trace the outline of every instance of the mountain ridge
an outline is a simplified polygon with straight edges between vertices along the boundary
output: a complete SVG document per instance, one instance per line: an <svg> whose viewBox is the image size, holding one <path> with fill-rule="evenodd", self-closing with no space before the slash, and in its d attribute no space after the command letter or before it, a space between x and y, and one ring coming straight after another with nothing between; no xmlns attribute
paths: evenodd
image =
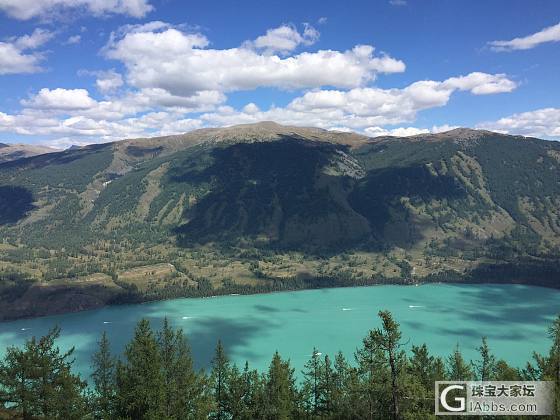
<svg viewBox="0 0 560 420"><path fill-rule="evenodd" d="M27 144L16 144L0 143L0 164L6 162L28 157L49 153L54 153L60 151L46 146Z"/></svg>

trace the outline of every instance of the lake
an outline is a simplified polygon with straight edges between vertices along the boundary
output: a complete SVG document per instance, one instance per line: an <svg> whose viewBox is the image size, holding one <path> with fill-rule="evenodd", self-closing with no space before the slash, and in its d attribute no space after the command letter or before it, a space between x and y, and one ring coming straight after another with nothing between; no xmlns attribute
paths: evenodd
<svg viewBox="0 0 560 420"><path fill-rule="evenodd" d="M434 354L446 356L459 344L466 359L474 358L482 336L486 336L495 355L516 366L523 366L534 351L547 352L550 344L545 331L560 309L560 291L543 288L517 285L455 285L433 284L420 286L380 286L324 289L245 296L231 296L197 299L179 299L135 305L116 306L78 313L0 323L0 354L9 345L21 345L28 337L42 335L57 323L62 329L60 347L76 346L76 366L85 376L89 375L90 356L97 348L96 342L103 330L107 331L114 351L120 351L131 336L136 322L143 317L149 318L154 326L159 327L164 317L168 317L173 326L183 328L189 338L197 366L206 366L211 359L216 342L220 337L232 361L242 364L248 359L252 367L263 369L267 367L274 351L278 350L284 358L290 358L298 373L316 346L323 354L334 355L340 349L350 358L368 330L380 325L377 315L378 310L389 309L401 326L406 345L427 343Z"/></svg>

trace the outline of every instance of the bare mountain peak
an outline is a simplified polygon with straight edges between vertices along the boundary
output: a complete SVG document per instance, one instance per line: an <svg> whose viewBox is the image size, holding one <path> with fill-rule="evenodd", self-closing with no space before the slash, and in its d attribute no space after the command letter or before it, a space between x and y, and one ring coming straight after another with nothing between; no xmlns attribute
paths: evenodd
<svg viewBox="0 0 560 420"><path fill-rule="evenodd" d="M0 163L37 155L55 152L59 150L45 146L29 144L8 144L0 143Z"/></svg>
<svg viewBox="0 0 560 420"><path fill-rule="evenodd" d="M454 139L459 139L463 140L476 139L493 133L489 131L485 130L481 130L462 127L460 127L451 130L439 133L434 134L435 137L439 137L445 139L449 138Z"/></svg>
<svg viewBox="0 0 560 420"><path fill-rule="evenodd" d="M273 141L288 137L301 139L310 141L325 142L347 145L353 147L357 147L366 143L371 140L369 137L351 132L332 131L319 128L282 125L271 121L264 121L256 123L236 125L218 128L205 128L192 131L184 134L153 138L135 139L127 140L120 146L151 147L163 146L171 151L176 150L196 144L211 142L248 142L246 143Z"/></svg>

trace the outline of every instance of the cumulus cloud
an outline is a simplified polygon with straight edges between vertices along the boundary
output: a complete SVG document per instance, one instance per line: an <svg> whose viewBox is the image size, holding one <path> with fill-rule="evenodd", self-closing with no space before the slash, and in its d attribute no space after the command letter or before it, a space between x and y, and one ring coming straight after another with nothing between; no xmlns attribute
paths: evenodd
<svg viewBox="0 0 560 420"><path fill-rule="evenodd" d="M318 31L309 24L305 24L303 33L300 33L294 25L285 25L272 29L267 30L266 34L258 37L255 40L244 43L244 47L263 51L266 54L287 54L293 51L301 45L309 46L318 41L320 35Z"/></svg>
<svg viewBox="0 0 560 420"><path fill-rule="evenodd" d="M557 24L546 28L538 32L524 37L520 37L509 40L496 41L488 42L491 48L496 51L501 51L524 50L531 49L540 45L541 44L551 42L560 42L560 23Z"/></svg>
<svg viewBox="0 0 560 420"><path fill-rule="evenodd" d="M121 74L113 70L107 71L101 71L96 73L97 77L96 86L99 91L103 93L110 93L115 91L121 87L124 83Z"/></svg>
<svg viewBox="0 0 560 420"><path fill-rule="evenodd" d="M86 12L95 16L103 16L113 14L119 14L139 18L143 17L153 9L147 0L39 0L0 0L0 10L13 18L20 20L28 20L34 18L39 18L52 17L62 12L69 11L83 10Z"/></svg>
<svg viewBox="0 0 560 420"><path fill-rule="evenodd" d="M220 107L217 112L206 114L201 117L213 125L228 125L268 120L297 125L311 125L325 128L344 127L360 130L370 127L399 124L414 121L418 112L422 110L446 105L455 91L468 91L477 95L509 92L515 88L515 83L502 74L471 73L465 76L455 77L442 81L418 81L402 89L384 89L372 87L364 87L347 90L316 90L307 92L293 100L284 108L275 107L262 111L252 104L239 112L229 107Z"/></svg>
<svg viewBox="0 0 560 420"><path fill-rule="evenodd" d="M507 78L506 74L490 74L478 72L473 72L466 76L456 77L448 79L444 82L445 85L462 90L467 90L476 95L482 95L499 93L510 92L516 88L517 84L513 81Z"/></svg>
<svg viewBox="0 0 560 420"><path fill-rule="evenodd" d="M0 41L0 75L10 74L33 73L41 71L40 63L44 57L44 53L33 51L48 42L54 35L52 32L37 28L32 34L19 37L13 37L4 42Z"/></svg>
<svg viewBox="0 0 560 420"><path fill-rule="evenodd" d="M274 87L284 89L295 89L318 88L322 86L333 86L343 88L351 88L364 85L374 79L378 73L392 73L405 71L404 63L387 55L375 55L373 46L361 45L343 52L328 50L301 53L284 57L266 54L244 46L230 49L210 49L208 39L200 34L190 34L157 22L129 29L123 33L113 34L112 40L105 49L105 55L109 58L121 61L127 69L127 82L137 88L152 88L163 89L175 96L191 96L199 92L210 91L223 93L242 90L250 90L260 87Z"/></svg>
<svg viewBox="0 0 560 420"><path fill-rule="evenodd" d="M67 89L57 88L52 90L47 88L42 88L37 94L26 100L21 101L22 105L31 108L51 110L84 110L92 108L96 105L96 101L91 98L87 90L83 89Z"/></svg>
<svg viewBox="0 0 560 420"><path fill-rule="evenodd" d="M428 133L432 132L428 129L425 129L413 127L400 127L388 130L381 127L369 127L364 130L365 134L371 137L388 136L393 136L404 137Z"/></svg>
<svg viewBox="0 0 560 420"><path fill-rule="evenodd" d="M226 98L223 93L215 91L201 91L189 96L176 96L161 88L146 88L135 91L128 91L101 101L94 100L85 89L43 89L21 103L25 108L17 115L0 114L0 131L11 131L19 134L60 136L55 144L60 147L63 143L72 139L71 143L111 141L129 137L175 134L206 126L222 126L271 120L286 124L305 126L314 126L329 129L359 131L371 136L387 135L408 136L422 133L445 131L454 127L444 126L428 129L409 126L387 129L383 126L410 124L421 110L442 106L448 102L454 91L468 91L474 94L489 94L509 91L516 86L506 82L507 77L500 74L471 73L465 76L453 77L443 81L419 81L401 89L383 89L372 87L360 87L348 90L329 89L308 91L295 98L284 107L273 106L264 110L252 102L239 109L224 105ZM201 114L195 117L191 113Z"/></svg>
<svg viewBox="0 0 560 420"><path fill-rule="evenodd" d="M482 123L477 127L509 134L518 134L537 137L551 138L560 140L560 108L544 108L537 110L519 113L508 116L495 121Z"/></svg>
<svg viewBox="0 0 560 420"><path fill-rule="evenodd" d="M300 29L287 25L270 30L250 43L227 49L214 49L204 35L162 22L149 22L142 24L125 26L113 33L101 55L123 63L123 70L81 71L80 74L96 77L94 85L101 97L96 99L85 89L44 88L21 101L22 109L14 114L0 113L0 131L36 136L54 136L53 145L94 143L128 138L182 133L196 128L273 120L280 123L340 130L355 130L371 135L411 135L436 131L445 127L419 128L412 126L417 114L423 110L446 105L454 93L462 91L477 95L486 95L512 91L518 85L506 75L476 72L439 81L421 80L399 89L383 89L371 85L379 74L402 72L406 68L402 61L377 52L372 45L358 45L345 51L327 50L296 53L297 48L314 43L319 35L309 24ZM229 92L252 90L263 87L294 90L294 98L284 106L259 107L255 102L236 108L226 105ZM13 38L7 41L12 48L27 56L50 39L48 33L37 31L27 37ZM4 58L0 53L0 70Z"/></svg>

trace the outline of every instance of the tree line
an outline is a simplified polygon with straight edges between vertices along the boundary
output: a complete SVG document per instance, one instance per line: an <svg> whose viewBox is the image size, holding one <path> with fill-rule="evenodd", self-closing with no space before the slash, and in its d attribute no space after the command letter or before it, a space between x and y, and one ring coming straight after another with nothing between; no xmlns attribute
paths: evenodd
<svg viewBox="0 0 560 420"><path fill-rule="evenodd" d="M167 419L212 419L216 420L237 419L393 419L434 419L434 382L440 380L550 380L560 383L560 315L547 331L552 344L547 355L536 354L523 368L513 368L493 354L484 337L478 350L477 360L467 362L458 346L445 358L433 356L426 345L408 347L402 336L399 325L389 311L380 311L381 326L370 331L356 350L352 362L340 352L332 358L314 349L298 380L289 360L275 352L267 370L261 373L250 367L247 361L241 368L230 361L222 344L218 341L210 367L206 370L195 370L188 340L181 329L173 329L166 318L161 329L155 332L146 318L138 322L132 339L118 358L111 352L108 336L104 332L98 342L98 349L92 357L92 372L89 386L73 369L73 348L63 353L55 343L61 332L56 326L45 337L29 339L22 348L10 346L0 364L0 419Z"/></svg>

